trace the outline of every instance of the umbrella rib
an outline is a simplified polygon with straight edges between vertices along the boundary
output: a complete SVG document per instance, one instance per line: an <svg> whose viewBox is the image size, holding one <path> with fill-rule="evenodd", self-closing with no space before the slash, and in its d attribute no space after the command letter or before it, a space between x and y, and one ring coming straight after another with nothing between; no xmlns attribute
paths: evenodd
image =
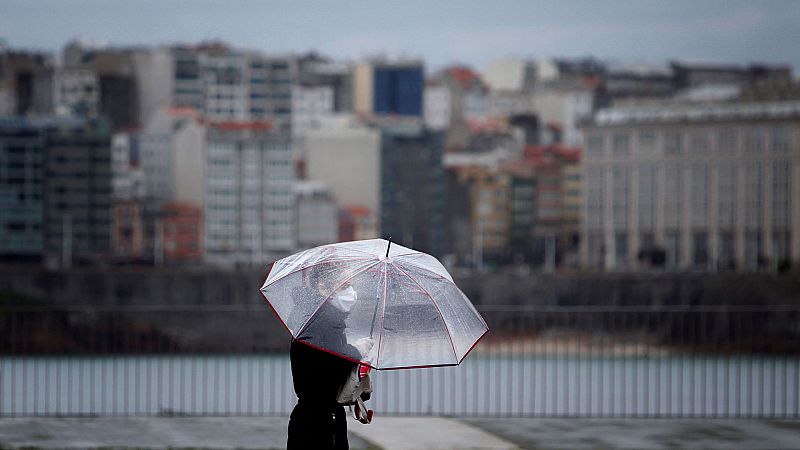
<svg viewBox="0 0 800 450"><path fill-rule="evenodd" d="M317 313L321 308L343 285L351 280L356 276L367 271L370 268L380 263L380 261L378 261L373 264L367 266L358 271L343 281L334 289L331 292L315 309L306 321L305 321L296 334L298 338L309 324L311 320Z"/></svg>
<svg viewBox="0 0 800 450"><path fill-rule="evenodd" d="M270 285L288 276L300 271L325 263L336 262L343 262L363 260L369 260L374 258L360 257L355 258L339 259L328 259L320 260L308 265L301 266L274 279L269 282ZM267 284L265 279L265 285Z"/></svg>
<svg viewBox="0 0 800 450"><path fill-rule="evenodd" d="M378 334L379 338L378 343L378 348L375 360L375 364L377 367L380 363L380 357L383 334L383 326L385 315L385 310L387 299L387 287L388 283L387 268L386 262L384 260L383 273L384 288L383 291L383 300L381 310L381 322L379 328Z"/></svg>
<svg viewBox="0 0 800 450"><path fill-rule="evenodd" d="M448 325L446 320L443 315L441 309L432 294L423 286L412 277L404 270L400 267L398 265L392 264L395 267L414 283L431 299L439 314L442 320L448 335L454 355L456 361L460 360L459 359L455 346L452 333Z"/></svg>
<svg viewBox="0 0 800 450"><path fill-rule="evenodd" d="M422 254L422 252L416 251L412 251L410 252L394 255L391 257L396 258L398 258L399 257L413 255Z"/></svg>

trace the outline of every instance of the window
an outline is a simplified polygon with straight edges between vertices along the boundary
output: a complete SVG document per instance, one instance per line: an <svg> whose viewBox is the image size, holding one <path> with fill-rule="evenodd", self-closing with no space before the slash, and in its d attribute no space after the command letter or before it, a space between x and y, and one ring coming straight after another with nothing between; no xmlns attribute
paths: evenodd
<svg viewBox="0 0 800 450"><path fill-rule="evenodd" d="M745 199L744 203L745 211L745 226L749 229L760 229L763 219L763 164L759 161L748 162L745 168Z"/></svg>
<svg viewBox="0 0 800 450"><path fill-rule="evenodd" d="M745 154L758 155L762 153L764 149L764 130L760 127L747 127L744 131L744 148Z"/></svg>
<svg viewBox="0 0 800 450"><path fill-rule="evenodd" d="M708 130L703 129L692 132L690 142L690 148L689 150L692 155L699 156L704 156L709 154L710 148L710 134Z"/></svg>
<svg viewBox="0 0 800 450"><path fill-rule="evenodd" d="M665 226L672 227L680 227L681 221L682 189L683 185L681 178L682 173L681 168L678 164L668 164L664 169L664 220Z"/></svg>
<svg viewBox="0 0 800 450"><path fill-rule="evenodd" d="M603 267L605 249L603 235L602 233L590 233L587 240L588 254L588 262L590 266L598 268Z"/></svg>
<svg viewBox="0 0 800 450"><path fill-rule="evenodd" d="M656 132L648 130L639 132L638 137L638 153L644 156L657 154L656 141Z"/></svg>
<svg viewBox="0 0 800 450"><path fill-rule="evenodd" d="M590 134L587 139L587 157L591 159L598 159L602 158L603 150L604 152L603 143L603 134Z"/></svg>
<svg viewBox="0 0 800 450"><path fill-rule="evenodd" d="M750 231L745 233L745 269L751 271L756 270L760 267L763 256L761 233L757 231Z"/></svg>
<svg viewBox="0 0 800 450"><path fill-rule="evenodd" d="M681 250L680 243L680 234L676 231L673 230L665 232L664 239L666 254L666 263L667 267L673 268L677 267L680 261L680 254Z"/></svg>
<svg viewBox="0 0 800 450"><path fill-rule="evenodd" d="M639 226L644 229L651 229L655 226L656 218L656 176L657 172L655 164L646 164L639 167L638 188L638 196Z"/></svg>
<svg viewBox="0 0 800 450"><path fill-rule="evenodd" d="M718 171L718 222L720 227L726 229L731 229L735 226L736 208L736 189L737 185L736 176L736 166L731 162L725 161L720 164Z"/></svg>
<svg viewBox="0 0 800 450"><path fill-rule="evenodd" d="M788 154L791 150L791 127L788 125L780 125L772 128L771 138L771 148L773 153L780 154Z"/></svg>
<svg viewBox="0 0 800 450"><path fill-rule="evenodd" d="M691 170L691 184L692 194L691 198L692 206L692 225L696 227L706 227L708 224L709 198L709 172L708 165L704 163L693 166Z"/></svg>
<svg viewBox="0 0 800 450"><path fill-rule="evenodd" d="M788 228L790 224L791 206L791 162L788 160L777 160L773 162L772 173L772 224L776 227L784 227Z"/></svg>
<svg viewBox="0 0 800 450"><path fill-rule="evenodd" d="M617 233L615 236L615 263L616 267L622 269L628 266L628 233Z"/></svg>
<svg viewBox="0 0 800 450"><path fill-rule="evenodd" d="M588 167L586 172L587 188L586 202L587 208L586 222L588 227L592 229L603 229L603 210L604 184L603 169L600 167Z"/></svg>
<svg viewBox="0 0 800 450"><path fill-rule="evenodd" d="M705 232L695 232L693 235L693 262L696 268L705 268L708 263L708 234Z"/></svg>
<svg viewBox="0 0 800 450"><path fill-rule="evenodd" d="M724 232L719 235L719 255L718 259L720 268L725 269L729 269L734 268L735 262L735 238L733 232Z"/></svg>
<svg viewBox="0 0 800 450"><path fill-rule="evenodd" d="M775 265L781 265L788 261L790 257L790 235L788 231L784 232L774 232L772 238L772 255Z"/></svg>
<svg viewBox="0 0 800 450"><path fill-rule="evenodd" d="M626 133L618 133L613 135L613 156L628 156L630 152L630 148L629 135Z"/></svg>
<svg viewBox="0 0 800 450"><path fill-rule="evenodd" d="M683 149L683 137L681 132L673 131L665 134L664 139L664 152L665 156L670 157L676 157L681 156Z"/></svg>
<svg viewBox="0 0 800 450"><path fill-rule="evenodd" d="M615 228L620 229L628 228L629 197L630 188L629 183L629 171L627 167L621 166L613 167L612 175L613 173L613 218Z"/></svg>

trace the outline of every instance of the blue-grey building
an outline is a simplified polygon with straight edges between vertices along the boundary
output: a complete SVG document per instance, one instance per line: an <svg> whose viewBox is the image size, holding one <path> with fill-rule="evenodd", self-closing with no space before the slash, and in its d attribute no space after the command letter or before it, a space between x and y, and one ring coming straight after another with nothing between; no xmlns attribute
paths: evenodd
<svg viewBox="0 0 800 450"><path fill-rule="evenodd" d="M374 88L373 109L376 114L395 114L405 116L422 116L422 106L424 81L423 68L421 64L411 64L407 65L379 65L374 68Z"/></svg>
<svg viewBox="0 0 800 450"><path fill-rule="evenodd" d="M43 202L43 163L45 143L45 137L42 129L26 119L0 119L0 259L38 259L42 252Z"/></svg>
<svg viewBox="0 0 800 450"><path fill-rule="evenodd" d="M51 263L62 258L66 252L76 262L94 262L107 256L110 249L112 224L111 219L112 176L111 159L111 127L109 122L102 120L63 118L40 119L39 125L44 128L46 137L44 167L44 257Z"/></svg>
<svg viewBox="0 0 800 450"><path fill-rule="evenodd" d="M448 242L446 218L446 181L442 161L444 143L443 134L426 129L418 124L398 124L382 126L381 161L381 229L384 237L391 236L396 242L436 256L443 256L448 250Z"/></svg>
<svg viewBox="0 0 800 450"><path fill-rule="evenodd" d="M95 260L106 255L110 247L111 225L111 130L107 121L72 118L41 117L37 118L10 118L0 120L0 259L42 259L57 264L68 254L70 261Z"/></svg>

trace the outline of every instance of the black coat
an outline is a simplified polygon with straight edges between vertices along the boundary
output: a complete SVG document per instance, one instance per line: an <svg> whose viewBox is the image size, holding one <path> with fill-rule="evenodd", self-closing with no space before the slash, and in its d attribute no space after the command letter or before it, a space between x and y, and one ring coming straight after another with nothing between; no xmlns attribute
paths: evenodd
<svg viewBox="0 0 800 450"><path fill-rule="evenodd" d="M288 450L303 449L325 449L346 450L350 447L347 438L346 417L343 405L337 403L338 393L355 367L356 363L332 353L315 348L302 342L306 340L319 343L325 348L353 358L360 358L360 352L347 342L345 335L347 314L327 303L308 321L296 340L292 341L290 352L291 367L294 389L298 399L298 403L293 410L290 418L287 443ZM363 401L369 399L369 394L362 394Z"/></svg>
<svg viewBox="0 0 800 450"><path fill-rule="evenodd" d="M336 401L339 391L356 364L343 358L293 340L290 351L291 366L294 388L299 400L290 417L287 446L288 450L301 449L328 449L345 450L349 448L347 437L346 418L343 406Z"/></svg>

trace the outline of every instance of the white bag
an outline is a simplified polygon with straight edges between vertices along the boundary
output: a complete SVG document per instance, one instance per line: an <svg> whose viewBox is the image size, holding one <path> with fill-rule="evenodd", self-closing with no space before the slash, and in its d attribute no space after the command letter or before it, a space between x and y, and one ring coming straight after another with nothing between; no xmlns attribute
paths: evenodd
<svg viewBox="0 0 800 450"><path fill-rule="evenodd" d="M370 423L372 412L367 410L361 398L361 393L372 393L373 389L369 371L363 376L361 376L360 369L361 365L357 364L351 371L347 379L343 385L337 397L337 402L341 404L347 404L356 419L364 423ZM357 405L355 414L352 407L354 403Z"/></svg>
<svg viewBox="0 0 800 450"><path fill-rule="evenodd" d="M337 402L341 404L351 404L359 399L362 393L372 393L372 383L368 372L362 379L359 372L360 365L356 365L351 371L347 379L341 388L337 397Z"/></svg>

